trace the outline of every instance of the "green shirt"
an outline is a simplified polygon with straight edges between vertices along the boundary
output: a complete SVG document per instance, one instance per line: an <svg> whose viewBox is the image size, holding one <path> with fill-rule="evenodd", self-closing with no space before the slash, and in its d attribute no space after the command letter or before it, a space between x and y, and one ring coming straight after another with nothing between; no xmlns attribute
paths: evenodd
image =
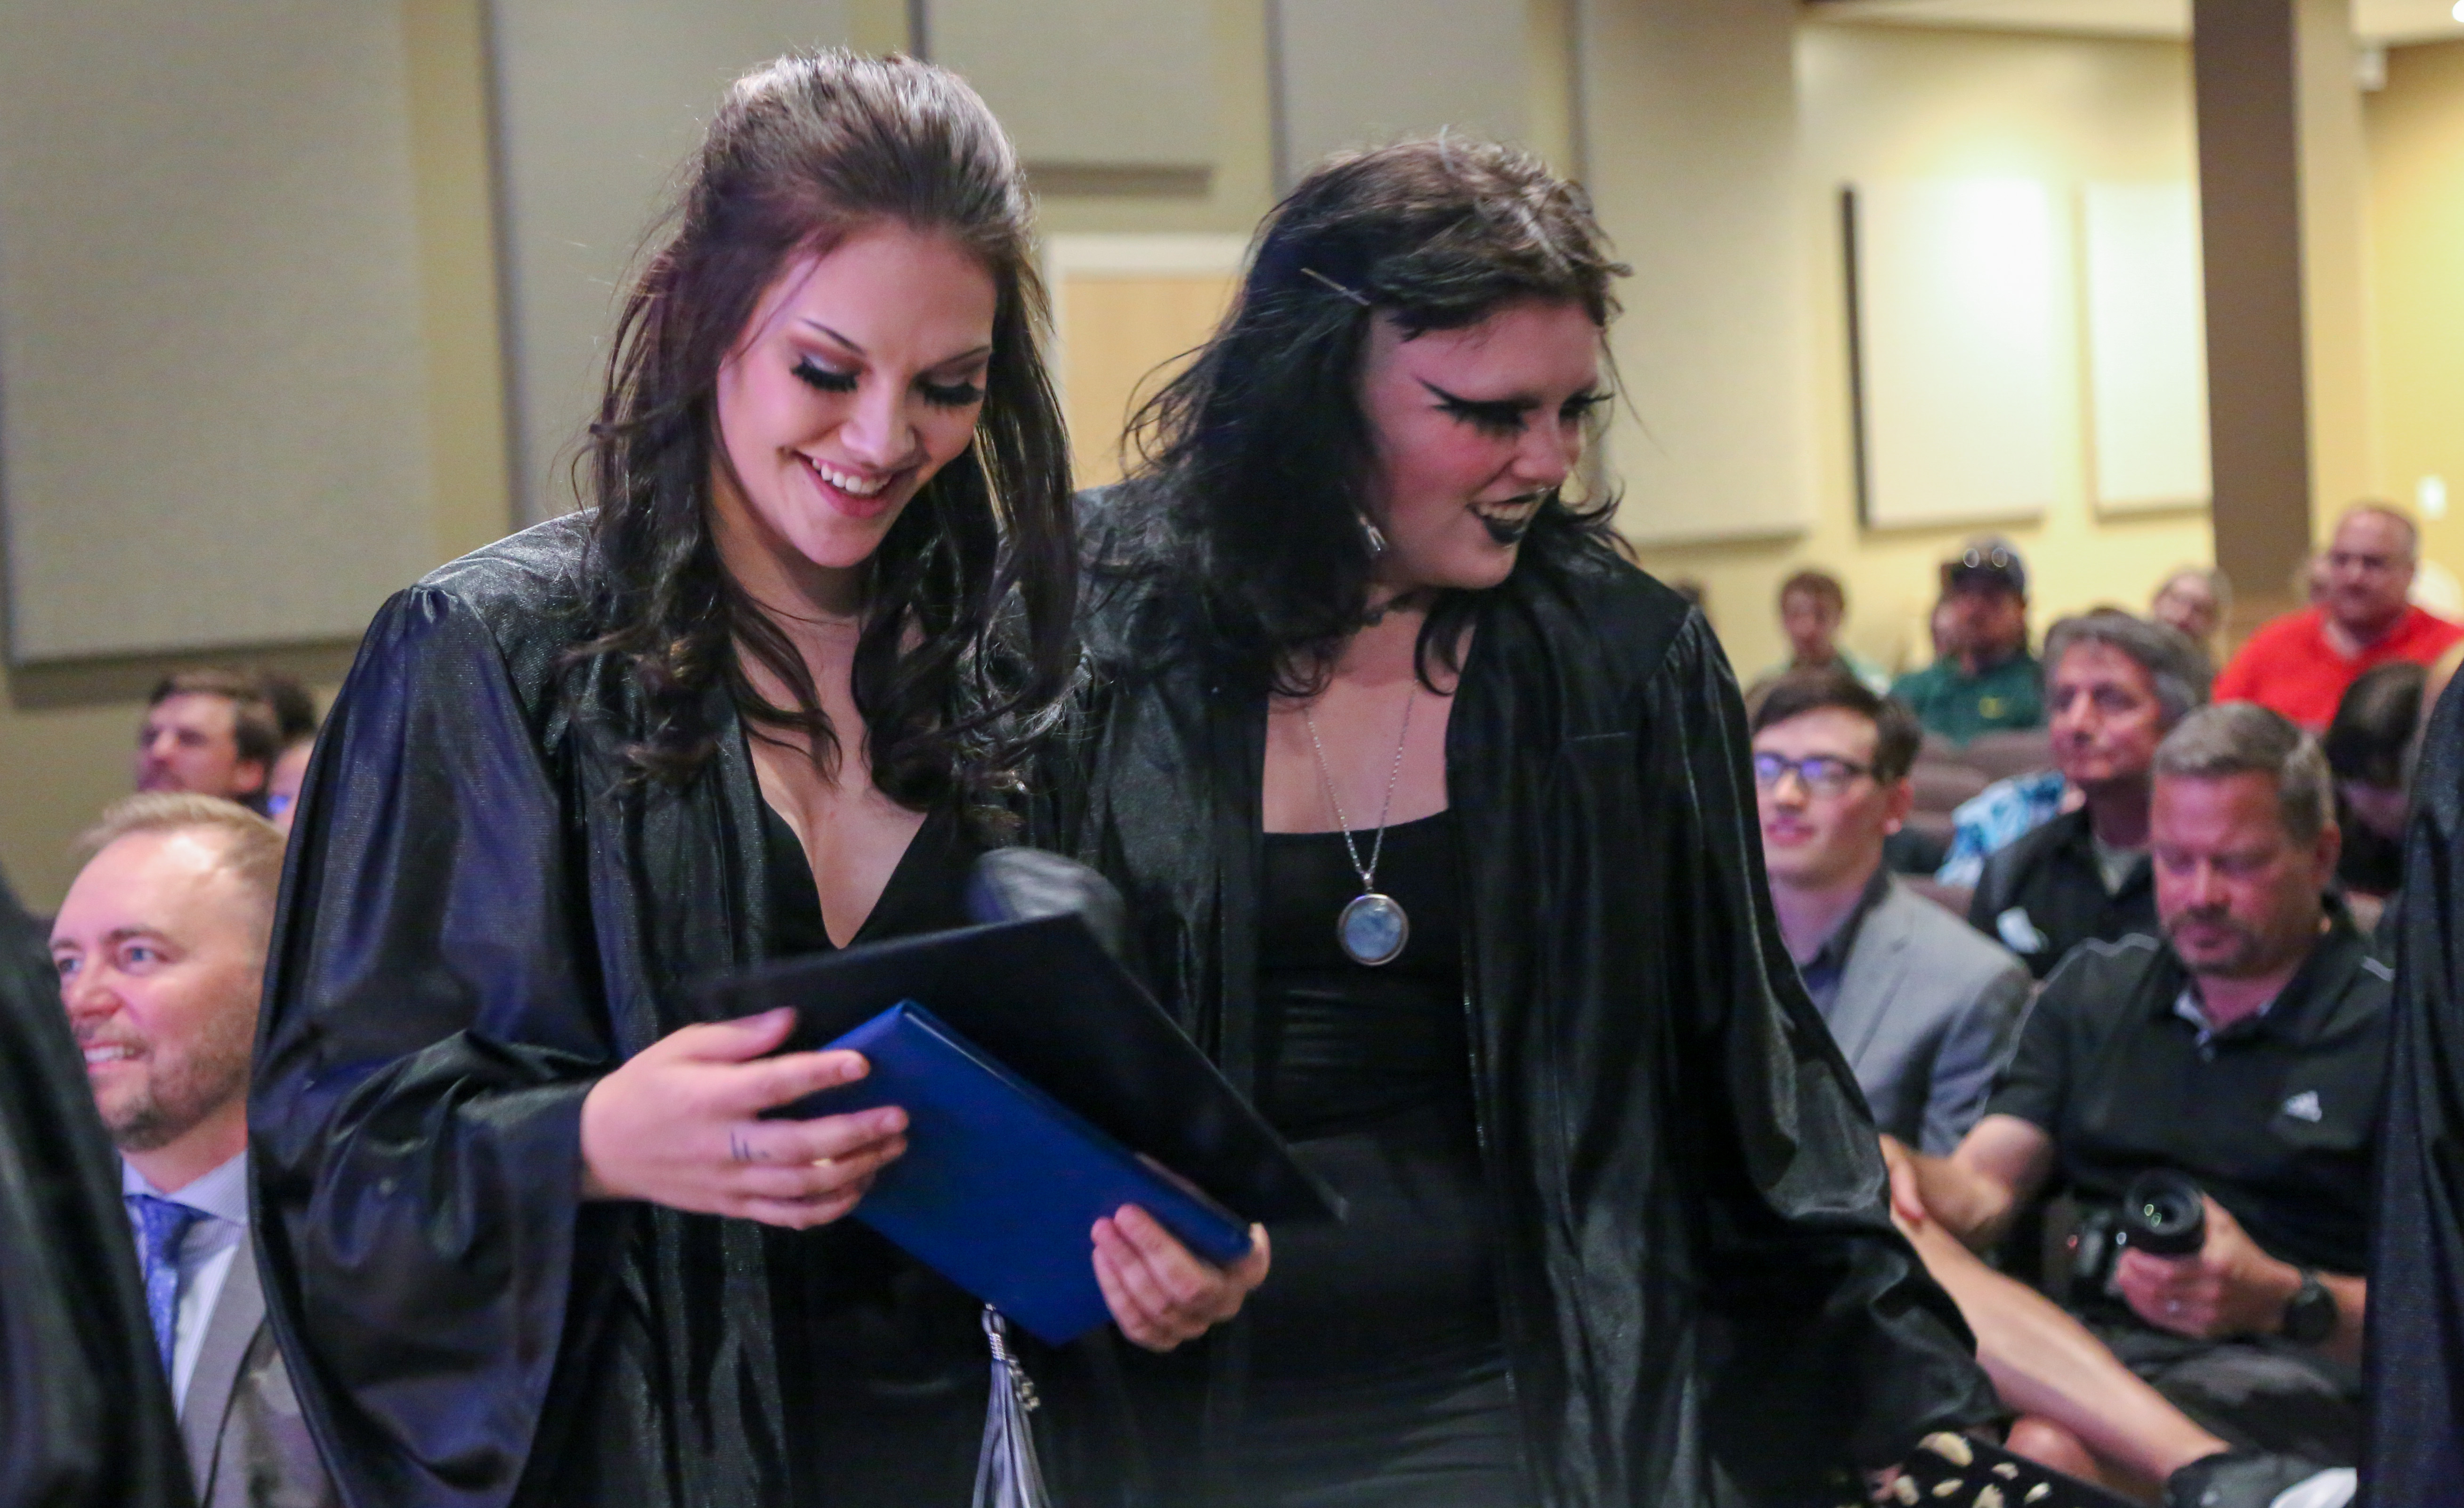
<svg viewBox="0 0 2464 1508"><path fill-rule="evenodd" d="M2047 721L2042 695L2042 664L2032 654L2024 652L1972 676L1963 674L1956 656L1944 657L1924 669L1902 676L1893 684L1891 692L1912 707L1924 728L1963 745L1988 731L2036 729Z"/></svg>

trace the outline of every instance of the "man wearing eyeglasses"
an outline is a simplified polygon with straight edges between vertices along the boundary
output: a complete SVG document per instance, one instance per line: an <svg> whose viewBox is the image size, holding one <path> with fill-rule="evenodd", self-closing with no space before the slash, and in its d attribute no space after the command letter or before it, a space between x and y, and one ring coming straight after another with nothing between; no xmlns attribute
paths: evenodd
<svg viewBox="0 0 2464 1508"><path fill-rule="evenodd" d="M1924 729L1964 745L1985 732L2033 729L2045 723L2040 664L2028 651L2027 579L2024 564L2009 542L1994 536L1971 540L1959 556L1941 566L1942 610L1949 620L1948 651L1925 669L1901 676L1892 687L1892 695L1910 705Z"/></svg>
<svg viewBox="0 0 2464 1508"><path fill-rule="evenodd" d="M1834 666L1791 672L1771 684L1754 709L1752 757L1769 884L1782 935L1809 992L1850 1063L1880 1127L1927 1151L1952 1149L1979 1116L2029 998L2032 979L2019 961L1898 880L1882 866L1883 839L1903 823L1913 800L1907 776L1921 736L1906 707L1876 696L1846 670Z"/></svg>
<svg viewBox="0 0 2464 1508"><path fill-rule="evenodd" d="M2385 503L2363 502L2346 509L2323 556L2324 589L2312 606L2269 622L2251 636L2214 682L2215 701L2255 700L2316 733L2328 726L2345 691L2365 670L2397 660L2430 664L2464 636L2464 630L2409 602L2418 559L2419 531L2408 517Z"/></svg>

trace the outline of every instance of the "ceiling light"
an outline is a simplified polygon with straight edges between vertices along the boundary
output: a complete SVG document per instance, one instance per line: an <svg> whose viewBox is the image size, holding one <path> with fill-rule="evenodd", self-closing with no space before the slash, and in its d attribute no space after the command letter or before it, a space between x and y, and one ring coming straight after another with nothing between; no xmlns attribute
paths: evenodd
<svg viewBox="0 0 2464 1508"><path fill-rule="evenodd" d="M2464 0L2457 0L2457 4L2453 8L2451 13L2453 19L2460 23L2464 23Z"/></svg>

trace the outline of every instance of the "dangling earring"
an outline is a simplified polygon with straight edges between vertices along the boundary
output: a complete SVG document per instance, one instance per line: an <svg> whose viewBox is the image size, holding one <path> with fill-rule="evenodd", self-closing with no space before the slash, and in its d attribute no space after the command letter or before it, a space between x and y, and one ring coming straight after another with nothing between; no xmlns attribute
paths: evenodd
<svg viewBox="0 0 2464 1508"><path fill-rule="evenodd" d="M1364 515L1358 518L1369 555L1374 560L1383 555L1389 547L1386 538L1373 521Z"/></svg>

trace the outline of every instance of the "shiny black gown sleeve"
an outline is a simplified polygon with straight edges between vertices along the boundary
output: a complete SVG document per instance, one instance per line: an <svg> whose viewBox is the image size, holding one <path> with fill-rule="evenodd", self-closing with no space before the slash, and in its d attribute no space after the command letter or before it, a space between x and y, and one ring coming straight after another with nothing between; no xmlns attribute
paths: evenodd
<svg viewBox="0 0 2464 1508"><path fill-rule="evenodd" d="M2394 1047L2377 1157L2380 1182L2374 1230L2365 1339L2366 1391L2371 1401L2363 1471L2365 1501L2407 1508L2437 1508L2464 1504L2464 677L2457 678L2437 703L2417 767L2400 907L2396 906Z"/></svg>
<svg viewBox="0 0 2464 1508"><path fill-rule="evenodd" d="M272 950L251 1110L257 1227L269 1306L310 1421L353 1508L495 1508L513 1497L541 1425L552 1375L574 1321L578 1225L624 1218L618 1207L582 1206L579 1120L583 1096L618 1057L596 984L565 800L548 764L555 738L518 691L490 623L453 592L424 585L396 596L377 617L319 739L297 827Z"/></svg>
<svg viewBox="0 0 2464 1508"><path fill-rule="evenodd" d="M120 1189L119 1163L95 1111L81 1060L59 1002L56 978L31 924L0 883L0 1508L178 1508L194 1502L167 1384L157 1356Z"/></svg>
<svg viewBox="0 0 2464 1508"><path fill-rule="evenodd" d="M1705 1128L1694 1171L1707 1202L1704 1275L1730 1352L1714 1373L1710 1402L1714 1447L1743 1477L1786 1466L1784 1442L1828 1442L1860 1468L1896 1463L1928 1431L1990 1422L1999 1411L1962 1317L1891 1222L1877 1133L1850 1068L1802 987L1770 905L1747 730L1734 679L1706 622L1692 613L1645 690L1642 789L1672 804L1674 851L1661 860L1686 878L1683 920L1663 935L1687 954L1670 962L1679 1024L1674 1049L1680 1115Z"/></svg>

